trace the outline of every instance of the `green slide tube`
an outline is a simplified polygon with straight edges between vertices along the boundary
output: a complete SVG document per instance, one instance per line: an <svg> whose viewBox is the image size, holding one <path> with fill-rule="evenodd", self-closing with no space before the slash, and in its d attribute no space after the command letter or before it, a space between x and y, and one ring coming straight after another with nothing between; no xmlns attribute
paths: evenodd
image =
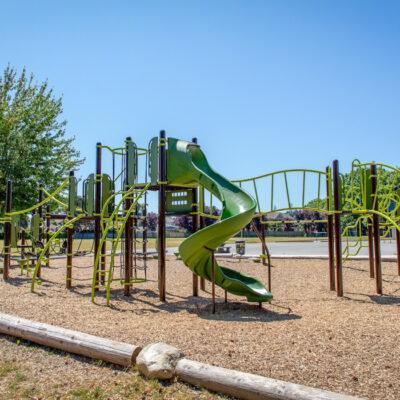
<svg viewBox="0 0 400 400"><path fill-rule="evenodd" d="M240 188L213 170L210 166L204 154L198 145L185 141L169 138L168 143L168 180L170 184L193 186L202 185L221 201L223 207L221 217L216 223L198 231L183 241L179 248L180 256L187 267L199 276L212 281L212 252L223 243L237 233L251 221L256 208L256 202L252 197ZM272 300L272 295L258 279L243 274L228 268L216 265L215 272L215 282L218 286L235 295L246 297L249 302L266 302Z"/></svg>

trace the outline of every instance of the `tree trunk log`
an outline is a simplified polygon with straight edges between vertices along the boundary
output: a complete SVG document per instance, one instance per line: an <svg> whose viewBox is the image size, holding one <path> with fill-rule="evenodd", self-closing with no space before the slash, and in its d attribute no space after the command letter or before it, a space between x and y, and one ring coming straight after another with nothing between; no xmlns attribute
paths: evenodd
<svg viewBox="0 0 400 400"><path fill-rule="evenodd" d="M176 374L179 379L194 385L204 387L213 391L230 395L241 399L256 400L356 400L356 397L344 395L288 382L272 379L260 376L227 369L213 366L186 359L182 359L178 361L176 368Z"/></svg>
<svg viewBox="0 0 400 400"><path fill-rule="evenodd" d="M134 364L137 355L141 349L140 347L126 343L118 342L84 333L42 323L36 322L10 315L0 313L0 332L7 335L19 337L36 343L73 353L101 360L128 367Z"/></svg>

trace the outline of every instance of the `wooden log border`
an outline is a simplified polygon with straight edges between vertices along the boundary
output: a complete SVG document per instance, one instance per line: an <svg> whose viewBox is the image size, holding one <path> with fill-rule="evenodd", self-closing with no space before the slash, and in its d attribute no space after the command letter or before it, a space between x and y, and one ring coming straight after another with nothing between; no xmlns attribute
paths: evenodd
<svg viewBox="0 0 400 400"><path fill-rule="evenodd" d="M175 371L177 378L193 385L200 386L213 391L226 394L240 399L253 400L355 400L360 398L354 397L292 383L269 378L261 376L223 368L209 365L184 358L178 361Z"/></svg>
<svg viewBox="0 0 400 400"><path fill-rule="evenodd" d="M43 323L36 322L10 315L0 313L0 333L21 338L43 345L59 349L64 351L81 355L92 358L101 360L128 367L135 363L136 357L142 348L137 346L125 343L115 341L76 331Z"/></svg>
<svg viewBox="0 0 400 400"><path fill-rule="evenodd" d="M183 358L177 362L175 369L175 376L180 380L190 384L203 387L212 391L234 396L241 399L256 400L360 400L360 398L350 396L256 375L209 365ZM25 339L43 345L59 349L64 351L102 360L126 367L134 365L137 357L141 350L141 347L111 340L80 332L30 320L6 314L0 312L0 333Z"/></svg>

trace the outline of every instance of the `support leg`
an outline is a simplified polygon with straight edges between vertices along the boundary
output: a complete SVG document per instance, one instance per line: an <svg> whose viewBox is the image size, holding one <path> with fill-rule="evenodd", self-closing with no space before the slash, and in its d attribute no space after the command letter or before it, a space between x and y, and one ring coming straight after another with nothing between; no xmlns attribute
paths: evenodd
<svg viewBox="0 0 400 400"><path fill-rule="evenodd" d="M397 254L397 258L398 274L400 277L400 233L396 228L396 238Z"/></svg>
<svg viewBox="0 0 400 400"><path fill-rule="evenodd" d="M380 235L379 216L374 213L372 219L373 217L373 230L374 244L375 266L376 291L380 296L383 292L382 283L381 254L380 243ZM378 211L378 202L377 183L377 173L376 164L371 164L371 189L373 201L373 209Z"/></svg>
<svg viewBox="0 0 400 400"><path fill-rule="evenodd" d="M160 301L165 302L166 300L166 220L166 211L165 207L166 203L166 187L165 183L167 178L166 171L166 138L165 131L161 131L159 138L159 182L160 180L159 189L159 205L158 228L158 272L159 294Z"/></svg>
<svg viewBox="0 0 400 400"><path fill-rule="evenodd" d="M343 295L343 283L342 260L342 245L341 241L340 214L340 186L339 167L338 162L336 159L333 163L333 192L334 208L335 212L334 217L335 248L336 268L336 283L337 296L342 297Z"/></svg>
<svg viewBox="0 0 400 400"><path fill-rule="evenodd" d="M375 274L374 253L374 248L373 231L372 222L368 220L368 244L369 264L369 272L370 278L375 278Z"/></svg>
<svg viewBox="0 0 400 400"><path fill-rule="evenodd" d="M212 313L215 314L216 310L216 306L215 287L215 259L214 250L212 253Z"/></svg>
<svg viewBox="0 0 400 400"><path fill-rule="evenodd" d="M72 287L72 272L73 252L73 228L67 228L67 265L66 284L66 288L69 289Z"/></svg>
<svg viewBox="0 0 400 400"><path fill-rule="evenodd" d="M3 274L3 279L6 280L9 278L9 272L11 260L11 221L7 221L4 225L4 251ZM12 206L12 181L8 179L7 183L6 198L6 205L5 209L6 213L10 213Z"/></svg>

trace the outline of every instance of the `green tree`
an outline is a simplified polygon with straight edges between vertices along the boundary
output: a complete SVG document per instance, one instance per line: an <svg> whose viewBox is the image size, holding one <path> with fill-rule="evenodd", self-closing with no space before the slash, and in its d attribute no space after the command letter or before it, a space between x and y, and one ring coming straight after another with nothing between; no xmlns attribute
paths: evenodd
<svg viewBox="0 0 400 400"><path fill-rule="evenodd" d="M342 209L346 211L361 209L365 207L361 191L361 179L360 177L361 169L357 169L354 174L348 173L341 174L342 182L342 192L341 197L342 205ZM400 186L400 178L399 174L390 169L383 168L378 166L377 171L377 183L378 199L388 194L397 192ZM355 223L359 215L346 213L341 216L341 228L343 229L347 226ZM326 209L326 199L314 199L307 204L306 207L320 209ZM365 232L367 228L365 221L364 220L363 226ZM381 208L380 212L386 212L385 208ZM380 202L378 206L382 207L382 202ZM384 205L389 206L386 201ZM297 215L296 219L299 219Z"/></svg>
<svg viewBox="0 0 400 400"><path fill-rule="evenodd" d="M80 153L73 146L74 137L66 137L66 121L62 117L62 99L55 96L47 81L39 84L35 82L33 74L28 75L24 68L20 74L8 65L0 78L0 206L4 206L6 181L11 178L13 182L13 209L19 209L27 207L37 202L38 190L38 184L42 183L48 190L52 190L59 186L70 170L76 169L83 161L80 157Z"/></svg>

